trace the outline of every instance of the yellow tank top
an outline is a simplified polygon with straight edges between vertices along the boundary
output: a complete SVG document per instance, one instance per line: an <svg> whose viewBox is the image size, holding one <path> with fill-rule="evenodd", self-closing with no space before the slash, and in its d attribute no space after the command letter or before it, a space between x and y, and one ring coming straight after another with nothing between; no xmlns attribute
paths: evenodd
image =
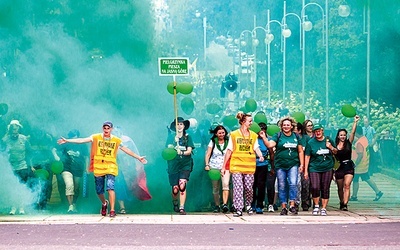
<svg viewBox="0 0 400 250"><path fill-rule="evenodd" d="M246 137L241 134L240 130L236 130L231 133L231 137L233 145L233 149L230 162L230 173L254 174L256 167L256 154L254 151L254 144L257 140L258 135L251 130L249 137Z"/></svg>
<svg viewBox="0 0 400 250"><path fill-rule="evenodd" d="M122 141L119 137L112 136L108 139L104 139L102 134L94 134L92 136L93 140L91 150L90 164L89 171L93 172L95 176L103 176L107 174L111 174L115 176L118 176L117 154L120 145Z"/></svg>
<svg viewBox="0 0 400 250"><path fill-rule="evenodd" d="M363 156L360 163L357 166L356 164L355 173L358 174L362 174L368 172L369 164L369 156L368 143L368 139L364 136L360 137L355 144L355 148L353 148L352 153L352 159L355 163L357 158L358 157L356 148L357 148L358 145L362 145L363 149Z"/></svg>

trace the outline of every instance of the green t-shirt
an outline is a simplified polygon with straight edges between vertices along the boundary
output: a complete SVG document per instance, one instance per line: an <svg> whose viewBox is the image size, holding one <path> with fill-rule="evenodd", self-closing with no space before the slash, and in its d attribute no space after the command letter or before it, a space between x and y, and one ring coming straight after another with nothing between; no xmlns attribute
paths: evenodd
<svg viewBox="0 0 400 250"><path fill-rule="evenodd" d="M326 140L320 141L319 141L315 138L311 138L308 142L306 146L305 155L310 157L309 165L308 170L310 172L326 172L332 170L334 165L334 160L333 156L331 152L326 146ZM334 141L330 139L330 142L334 148L336 146Z"/></svg>
<svg viewBox="0 0 400 250"><path fill-rule="evenodd" d="M184 170L192 171L193 169L193 163L192 156L190 155L177 155L174 159L167 161L168 165L168 170L167 170L169 174L174 174ZM175 133L172 133L167 139L167 145L170 144L174 145L177 150L177 146L182 152L186 151L188 147L192 147L192 151L195 147L191 136L187 134L179 139L179 145L178 147L175 141Z"/></svg>
<svg viewBox="0 0 400 250"><path fill-rule="evenodd" d="M300 162L298 152L298 146L301 146L296 136L293 132L290 136L286 136L283 132L279 132L274 135L271 140L276 141L276 147L275 145L276 150L274 158L275 169L281 168L280 169L288 170L294 166L299 166Z"/></svg>

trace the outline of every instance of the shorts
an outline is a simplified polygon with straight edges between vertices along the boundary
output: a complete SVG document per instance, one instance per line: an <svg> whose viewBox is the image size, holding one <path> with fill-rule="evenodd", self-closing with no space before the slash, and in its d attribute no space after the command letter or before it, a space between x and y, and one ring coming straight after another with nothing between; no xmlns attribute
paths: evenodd
<svg viewBox="0 0 400 250"><path fill-rule="evenodd" d="M339 169L335 171L334 176L335 174L335 179L337 180L344 179L344 176L350 174L350 175L354 175L354 169L343 169L339 168Z"/></svg>
<svg viewBox="0 0 400 250"><path fill-rule="evenodd" d="M114 190L115 188L115 176L110 174L108 174L104 176L93 177L95 178L95 186L97 195L104 194L105 190L104 189L106 186L106 190Z"/></svg>
<svg viewBox="0 0 400 250"><path fill-rule="evenodd" d="M370 178L370 176L368 172L360 174L355 174L354 177L353 182L358 182L360 177L361 177L362 181L368 181Z"/></svg>
<svg viewBox="0 0 400 250"><path fill-rule="evenodd" d="M187 170L183 170L181 171L173 174L169 174L169 182L171 186L178 186L179 184L179 180L182 179L187 179L185 180L189 181L189 179L191 171Z"/></svg>

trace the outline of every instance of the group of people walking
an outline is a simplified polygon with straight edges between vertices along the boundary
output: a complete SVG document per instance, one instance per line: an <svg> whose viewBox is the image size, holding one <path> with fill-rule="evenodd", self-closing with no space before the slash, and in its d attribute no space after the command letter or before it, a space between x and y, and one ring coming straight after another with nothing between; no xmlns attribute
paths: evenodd
<svg viewBox="0 0 400 250"><path fill-rule="evenodd" d="M209 171L218 171L221 177L212 180L212 195L215 206L214 212L233 212L235 217L240 217L244 212L262 214L265 208L271 213L277 209L275 205L279 199L281 208L280 215L298 214L299 206L306 212L312 207L312 214L326 216L332 179L336 181L341 210L348 211L348 202L357 200L359 178L367 182L376 193L374 201L378 201L383 195L368 174L369 160L368 138L364 136L362 127L358 126L360 116L355 116L350 133L345 129L339 129L335 139L324 136L324 127L309 120L299 123L293 118L289 116L281 118L278 123L280 131L274 134L268 135L268 125L262 122L258 123L259 131L254 132L252 128L253 116L239 111L236 116L240 127L229 132L223 125L217 125L210 129L211 138L208 142L204 160L204 170ZM127 147L129 141L120 133L119 137L112 134L113 122L105 121L102 126L103 132L79 139L79 130L71 130L67 138L62 137L57 141L59 148L48 148L53 160L60 161L59 152L68 157L61 175L65 183L65 193L69 205L68 212L76 212L76 200L79 193L79 185L87 160L89 163L89 171L94 173L96 193L101 203L101 214L115 217L116 192L116 177L119 173L117 154L120 151L146 165L147 160ZM178 116L171 124L166 146L175 149L176 155L167 161L167 170L171 193L173 210L182 215L186 214L185 204L187 196L187 185L194 166L192 155L195 148L192 137L187 131L190 126L190 122ZM15 174L22 183L27 183L32 171L39 168L29 168L25 160L27 151L30 146L28 139L18 132L22 125L14 119L8 126L8 132L2 141L7 145L9 159ZM38 201L38 206L46 203L48 190L44 190ZM90 154L77 144L91 143ZM18 209L14 206L9 214L15 214ZM353 194L350 198L350 188L353 181ZM122 200L120 200L121 211L125 212ZM147 188L142 193L149 197ZM20 213L25 213L21 206ZM108 200L105 195L106 190L108 194Z"/></svg>
<svg viewBox="0 0 400 250"><path fill-rule="evenodd" d="M336 181L341 210L347 211L350 198L350 189L353 179L358 182L358 178L371 183L368 173L363 172L365 167L369 165L368 144L361 127L356 124L360 121L360 116L355 116L349 133L343 128L338 130L335 138L330 138L324 134L324 127L320 124L315 124L309 119L300 124L293 118L289 116L281 118L278 123L281 131L269 136L267 132L267 124L260 122L258 133L252 131L251 127L253 122L252 114L238 112L236 116L240 126L229 133L224 126L218 125L210 130L211 137L207 146L204 162L206 171L220 171L221 178L212 180L212 195L215 206L214 212L222 212L226 213L232 210L235 217L243 216L243 212L262 214L265 209L271 212L275 211L275 204L278 199L281 206L280 215L297 215L300 207L305 211L312 209L312 215L328 215L327 208L330 197L331 181ZM185 215L186 187L193 165L191 159L191 153L194 148L190 135L186 131L191 124L179 116L173 123L176 123L176 134L171 134L166 146L177 148L177 154L175 158L168 161L168 172L172 193L174 210ZM376 186L372 186L376 193L375 201L379 200L383 194ZM355 185L353 196L359 188ZM229 208L229 200L231 200L232 209Z"/></svg>

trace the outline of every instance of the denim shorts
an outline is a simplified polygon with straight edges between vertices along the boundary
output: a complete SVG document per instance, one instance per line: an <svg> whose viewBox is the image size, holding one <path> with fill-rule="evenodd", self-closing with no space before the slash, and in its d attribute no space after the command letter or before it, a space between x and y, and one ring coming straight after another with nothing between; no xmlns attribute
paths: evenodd
<svg viewBox="0 0 400 250"><path fill-rule="evenodd" d="M106 190L114 190L115 188L115 176L110 174L108 174L104 176L93 177L95 178L95 186L97 195L104 194L105 190L104 189L106 186Z"/></svg>

